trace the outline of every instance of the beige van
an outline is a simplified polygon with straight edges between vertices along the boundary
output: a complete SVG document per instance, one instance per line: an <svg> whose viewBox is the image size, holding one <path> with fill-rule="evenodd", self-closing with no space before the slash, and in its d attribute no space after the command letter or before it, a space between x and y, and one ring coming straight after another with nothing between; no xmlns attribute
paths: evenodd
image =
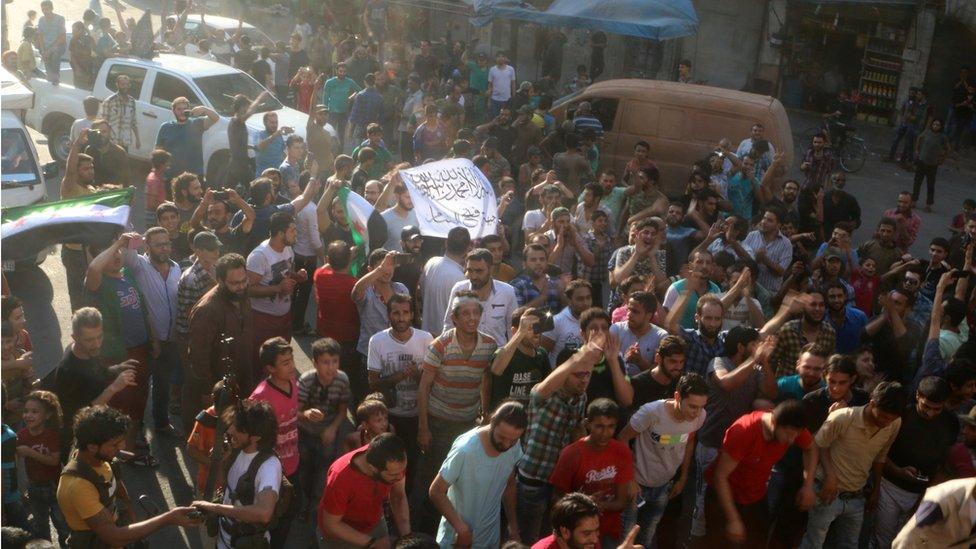
<svg viewBox="0 0 976 549"><path fill-rule="evenodd" d="M749 137L753 123L760 122L765 126L765 135L777 152L785 152L787 167L793 164L793 141L789 119L780 101L772 97L708 86L642 79L619 79L598 82L556 104L551 111L559 124L582 101L590 101L596 117L602 122L606 133L600 148L600 167L621 173L632 156L635 143L646 140L651 146L650 155L661 171L663 190L669 194L678 194L684 190L692 163L707 157L722 138L729 138L734 150L742 139Z"/></svg>

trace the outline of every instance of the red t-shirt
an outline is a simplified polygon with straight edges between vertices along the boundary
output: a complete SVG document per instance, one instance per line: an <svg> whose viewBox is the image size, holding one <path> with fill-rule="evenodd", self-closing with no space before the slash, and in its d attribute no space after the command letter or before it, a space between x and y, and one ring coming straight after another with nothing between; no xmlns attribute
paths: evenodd
<svg viewBox="0 0 976 549"><path fill-rule="evenodd" d="M255 388L250 396L250 400L265 401L272 406L277 419L278 427L275 451L282 465L282 470L286 476L290 476L297 470L299 462L298 447L298 424L297 415L299 406L297 382L291 381L290 391L286 393L266 379Z"/></svg>
<svg viewBox="0 0 976 549"><path fill-rule="evenodd" d="M32 352L33 350L32 341L30 337L29 333L26 329L22 329L16 336L16 346L26 352Z"/></svg>
<svg viewBox="0 0 976 549"><path fill-rule="evenodd" d="M315 271L313 278L318 306L317 319L317 334L321 337L330 337L341 343L357 342L359 338L359 317L357 308L351 297L352 290L357 280L353 276L343 273L337 273L328 267L321 267Z"/></svg>
<svg viewBox="0 0 976 549"><path fill-rule="evenodd" d="M760 501L766 494L768 481L773 465L782 458L789 446L775 441L767 441L763 436L762 417L765 412L760 410L744 415L737 420L726 430L723 441L722 450L739 463L729 476L729 481L735 502L741 505L747 505ZM793 444L802 449L809 449L814 441L807 429L802 429ZM716 460L705 473L711 485Z"/></svg>
<svg viewBox="0 0 976 549"><path fill-rule="evenodd" d="M618 485L629 483L634 477L633 458L630 448L624 443L614 439L601 451L597 451L587 444L583 438L563 449L549 480L554 487L565 493L578 491L594 497L597 500L606 499L610 500L615 499ZM600 527L601 536L606 535L619 538L622 531L621 513L605 511L601 514Z"/></svg>
<svg viewBox="0 0 976 549"><path fill-rule="evenodd" d="M879 276L867 277L857 272L851 274L850 281L855 293L855 306L870 317L873 315L873 305L875 296L877 289L880 284L880 280Z"/></svg>
<svg viewBox="0 0 976 549"><path fill-rule="evenodd" d="M61 446L60 435L57 430L45 428L39 435L32 435L27 427L17 432L17 446L27 446L44 455L59 455ZM60 464L52 466L43 464L31 458L25 459L27 478L32 482L53 482L58 480L61 469Z"/></svg>
<svg viewBox="0 0 976 549"><path fill-rule="evenodd" d="M973 477L976 476L976 458L970 449L960 442L955 444L949 451L948 461L957 478Z"/></svg>
<svg viewBox="0 0 976 549"><path fill-rule="evenodd" d="M559 545L555 538L555 534L552 534L542 539L541 539L531 546L531 549L559 549ZM595 549L601 549L601 545L598 539Z"/></svg>
<svg viewBox="0 0 976 549"><path fill-rule="evenodd" d="M362 533L369 533L383 519L383 503L388 499L392 485L374 479L363 474L352 463L353 458L366 451L367 446L363 446L336 459L330 467L327 474L326 487L321 498L318 513L319 526L324 533L323 518L324 513L343 517L342 522Z"/></svg>

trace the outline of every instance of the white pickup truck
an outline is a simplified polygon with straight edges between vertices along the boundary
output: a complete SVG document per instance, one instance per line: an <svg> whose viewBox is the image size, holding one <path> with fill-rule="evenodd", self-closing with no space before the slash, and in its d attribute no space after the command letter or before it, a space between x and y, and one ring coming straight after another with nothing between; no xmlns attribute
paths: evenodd
<svg viewBox="0 0 976 549"><path fill-rule="evenodd" d="M84 117L83 100L91 94L102 101L116 91L116 80L119 75L128 75L131 82L130 92L135 99L140 146L129 150L130 156L145 161L150 159L159 127L164 123L174 119L171 109L172 100L181 96L188 97L192 106L203 105L214 109L220 116L220 121L207 130L203 142L203 152L206 179L219 182L229 158L227 130L236 93L253 99L266 89L249 75L235 68L216 62L173 54L161 54L151 60L134 57L112 57L104 62L95 80L93 91L73 87L70 68L62 67L60 86L54 86L42 77L31 78L30 85L35 93L34 108L27 112L27 124L47 136L52 157L60 161L66 160L70 145L70 126L75 119ZM308 116L304 113L284 106L270 94L259 106L256 113L246 122L250 133L263 130L263 114L272 110L278 114L279 126L290 126L304 139Z"/></svg>

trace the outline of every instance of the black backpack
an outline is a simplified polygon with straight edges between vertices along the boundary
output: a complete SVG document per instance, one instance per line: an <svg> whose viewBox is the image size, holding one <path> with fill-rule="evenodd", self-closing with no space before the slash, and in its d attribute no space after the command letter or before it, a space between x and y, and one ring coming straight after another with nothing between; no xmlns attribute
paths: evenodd
<svg viewBox="0 0 976 549"><path fill-rule="evenodd" d="M282 472L279 491L271 521L266 524L244 523L221 518L224 529L231 535L231 545L235 547L262 547L267 545L264 536L265 532L276 527L280 519L288 510L294 495L294 487ZM230 487L227 478L227 473L239 455L241 451L233 451L228 459L224 477L224 490L228 491L231 502L238 501L243 505L250 505L254 503L256 475L261 465L276 454L272 451L259 451L233 489ZM223 495L219 494L219 501L223 502Z"/></svg>

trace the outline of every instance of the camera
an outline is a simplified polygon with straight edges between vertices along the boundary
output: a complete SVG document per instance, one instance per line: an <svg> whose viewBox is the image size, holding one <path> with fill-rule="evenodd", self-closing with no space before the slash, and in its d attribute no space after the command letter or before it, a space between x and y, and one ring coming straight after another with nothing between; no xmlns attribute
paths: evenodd
<svg viewBox="0 0 976 549"><path fill-rule="evenodd" d="M394 252L394 267L400 267L409 263L412 258L411 254L399 252Z"/></svg>
<svg viewBox="0 0 976 549"><path fill-rule="evenodd" d="M105 138L100 130L88 130L88 139L87 143L91 146L96 148L100 147L104 144Z"/></svg>
<svg viewBox="0 0 976 549"><path fill-rule="evenodd" d="M213 191L212 195L215 200L225 201L229 199L229 194L227 190L217 190Z"/></svg>

